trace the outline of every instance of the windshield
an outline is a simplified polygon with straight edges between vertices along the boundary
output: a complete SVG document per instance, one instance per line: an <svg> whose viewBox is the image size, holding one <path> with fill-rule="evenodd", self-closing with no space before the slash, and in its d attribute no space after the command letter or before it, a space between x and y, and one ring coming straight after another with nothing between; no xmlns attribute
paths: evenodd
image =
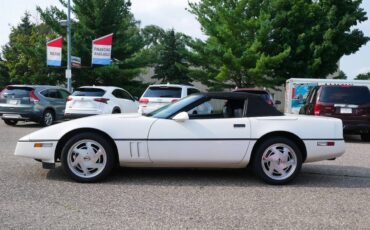
<svg viewBox="0 0 370 230"><path fill-rule="evenodd" d="M167 118L183 110L189 105L197 101L202 98L202 95L193 94L178 101L174 103L169 104L154 111L150 113L145 115L145 116L157 118L163 118L161 119Z"/></svg>
<svg viewBox="0 0 370 230"><path fill-rule="evenodd" d="M29 94L33 89L29 87L19 87L9 86L1 92L0 97L0 98L4 99L5 98L14 98L18 99L27 98L29 97Z"/></svg>
<svg viewBox="0 0 370 230"><path fill-rule="evenodd" d="M153 86L148 88L143 97L150 97L169 98L181 98L181 88L177 87L159 86L161 87L155 86Z"/></svg>
<svg viewBox="0 0 370 230"><path fill-rule="evenodd" d="M94 97L100 97L104 95L105 93L106 92L102 89L96 88L79 88L74 92L73 92L72 96L77 96Z"/></svg>
<svg viewBox="0 0 370 230"><path fill-rule="evenodd" d="M340 86L338 87L327 87L323 88L321 93L320 96L320 100L321 102L332 103L341 103L350 104L361 105L370 103L370 94L369 89L365 86Z"/></svg>

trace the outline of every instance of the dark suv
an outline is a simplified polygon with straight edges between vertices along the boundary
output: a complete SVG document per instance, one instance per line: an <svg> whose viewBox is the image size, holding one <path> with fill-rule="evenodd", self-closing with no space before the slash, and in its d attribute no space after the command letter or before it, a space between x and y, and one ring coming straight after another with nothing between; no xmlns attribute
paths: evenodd
<svg viewBox="0 0 370 230"><path fill-rule="evenodd" d="M305 103L301 108L299 113L302 114L324 116L328 116L338 118L343 121L343 129L345 134L360 134L363 141L370 141L370 92L368 87L364 86L340 85L327 85L323 86L318 86L310 90Z"/></svg>
<svg viewBox="0 0 370 230"><path fill-rule="evenodd" d="M68 91L62 88L54 86L32 85L10 85L0 92L0 116L7 125L16 125L18 121L34 121L39 123L44 126L49 126L56 120L63 118L66 103L66 99L69 95Z"/></svg>

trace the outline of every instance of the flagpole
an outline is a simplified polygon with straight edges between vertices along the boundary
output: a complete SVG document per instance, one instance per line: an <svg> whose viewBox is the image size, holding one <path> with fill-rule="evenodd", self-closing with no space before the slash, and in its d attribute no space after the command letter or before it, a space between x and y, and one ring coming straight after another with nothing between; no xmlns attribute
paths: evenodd
<svg viewBox="0 0 370 230"><path fill-rule="evenodd" d="M68 4L67 23L67 67L66 72L67 84L67 88L69 92L72 92L72 81L71 62L71 22L70 15L71 11L70 0L68 0Z"/></svg>

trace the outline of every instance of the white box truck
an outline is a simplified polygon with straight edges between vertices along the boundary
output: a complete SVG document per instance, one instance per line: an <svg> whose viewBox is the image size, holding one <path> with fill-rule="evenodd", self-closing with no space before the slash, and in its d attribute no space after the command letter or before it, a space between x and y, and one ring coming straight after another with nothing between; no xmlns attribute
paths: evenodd
<svg viewBox="0 0 370 230"><path fill-rule="evenodd" d="M291 113L298 114L301 107L304 103L307 96L310 90L316 86L325 85L365 85L370 88L370 80L349 80L327 79L319 79L297 78L291 78L286 81L285 90L285 100L284 113Z"/></svg>

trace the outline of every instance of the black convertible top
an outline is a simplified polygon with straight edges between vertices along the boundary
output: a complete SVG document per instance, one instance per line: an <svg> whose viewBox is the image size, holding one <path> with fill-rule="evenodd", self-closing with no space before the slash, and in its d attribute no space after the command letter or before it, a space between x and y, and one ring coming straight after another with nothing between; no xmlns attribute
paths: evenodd
<svg viewBox="0 0 370 230"><path fill-rule="evenodd" d="M200 93L200 95L202 95L207 98L224 99L243 100L247 100L247 109L246 113L247 117L273 116L283 116L284 114L279 111L274 107L266 103L266 101L261 98L261 96L254 94L242 92L243 93L235 92L210 92L206 93Z"/></svg>

